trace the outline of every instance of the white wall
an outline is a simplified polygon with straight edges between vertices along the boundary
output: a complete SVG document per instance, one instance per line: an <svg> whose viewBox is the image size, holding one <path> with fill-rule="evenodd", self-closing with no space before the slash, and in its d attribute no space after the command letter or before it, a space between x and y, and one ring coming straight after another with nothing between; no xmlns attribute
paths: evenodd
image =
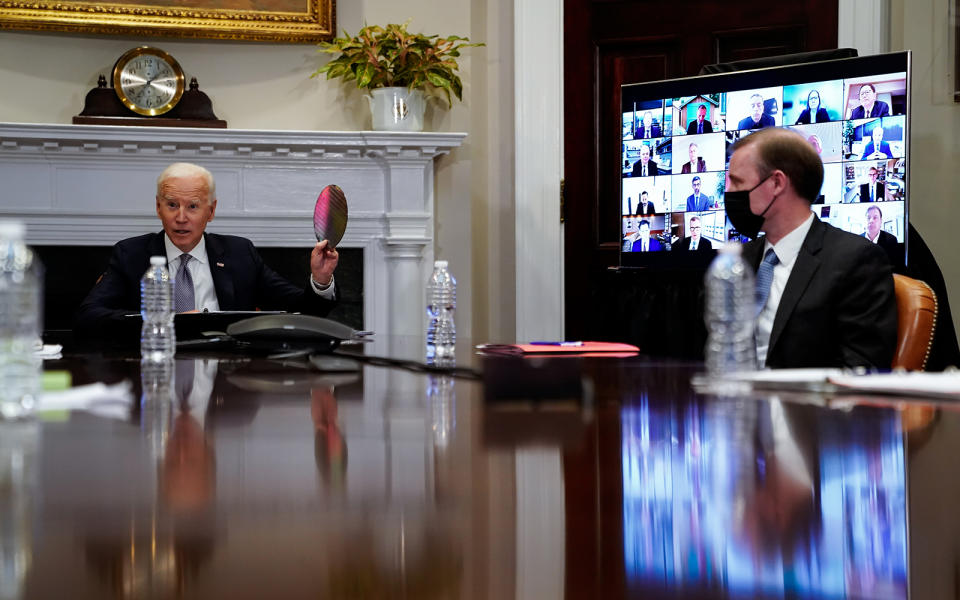
<svg viewBox="0 0 960 600"><path fill-rule="evenodd" d="M386 0L355 0L337 3L337 30L354 33L365 23L403 22L412 17L411 30L427 33L466 35L489 46L465 50L460 69L465 84L464 101L447 110L441 103L427 109L426 131L463 131L469 134L463 147L438 160L436 167L436 256L448 259L460 286L458 323L461 335L485 339L512 339L516 324L511 316L516 288L513 277L514 243L512 221L512 93L513 61L509 53L512 36L512 2L467 0L391 2ZM173 53L189 77L197 77L202 90L212 98L217 116L238 129L370 130L370 117L361 93L336 81L307 78L329 56L317 54L313 45L271 44L0 31L0 122L68 123L82 109L84 96L101 74L108 75L116 58L131 47L147 43ZM144 189L144 198L148 203L151 192Z"/></svg>
<svg viewBox="0 0 960 600"><path fill-rule="evenodd" d="M957 227L960 222L960 203L958 199L957 167L960 162L960 104L953 102L954 76L954 32L957 20L951 9L952 0L890 0L890 51L913 50L910 168L911 220L937 259L946 281L955 325L960 331L960 262L956 258Z"/></svg>

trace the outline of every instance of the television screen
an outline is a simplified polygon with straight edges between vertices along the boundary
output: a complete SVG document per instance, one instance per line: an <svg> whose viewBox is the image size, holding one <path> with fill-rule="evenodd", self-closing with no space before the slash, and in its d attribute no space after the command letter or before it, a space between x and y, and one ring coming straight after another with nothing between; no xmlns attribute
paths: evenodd
<svg viewBox="0 0 960 600"><path fill-rule="evenodd" d="M810 208L820 219L846 231L883 243L896 243L905 255L908 207L909 52L894 53L628 85L621 87L622 134L620 203L621 267L706 263L718 245L729 241L748 241L731 224L724 211L724 194L731 147L736 141L763 127L787 127L800 133L820 155L824 166L824 179L820 194Z"/></svg>

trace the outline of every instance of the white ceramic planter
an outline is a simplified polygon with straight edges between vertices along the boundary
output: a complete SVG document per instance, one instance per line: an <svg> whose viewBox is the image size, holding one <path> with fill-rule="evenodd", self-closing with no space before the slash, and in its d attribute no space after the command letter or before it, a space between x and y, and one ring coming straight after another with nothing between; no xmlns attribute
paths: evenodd
<svg viewBox="0 0 960 600"><path fill-rule="evenodd" d="M373 120L373 129L381 131L422 131L425 105L425 98L422 90L409 90L406 86L371 89L371 97L368 97Z"/></svg>

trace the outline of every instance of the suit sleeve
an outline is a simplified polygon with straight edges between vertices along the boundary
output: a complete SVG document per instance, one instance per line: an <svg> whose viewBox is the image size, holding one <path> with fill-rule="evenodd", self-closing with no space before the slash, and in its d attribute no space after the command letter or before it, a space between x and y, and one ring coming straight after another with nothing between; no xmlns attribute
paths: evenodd
<svg viewBox="0 0 960 600"><path fill-rule="evenodd" d="M137 263L136 257L131 257L122 244L116 244L113 249L107 268L81 304L74 318L74 332L81 337L114 337L123 330L124 315L138 313L140 309L139 294L139 277L132 274L131 266Z"/></svg>
<svg viewBox="0 0 960 600"><path fill-rule="evenodd" d="M855 251L850 257L847 275L843 280L844 288L837 296L839 303L835 308L842 364L851 367L861 366L885 369L890 367L895 351L898 320L891 267L884 252L874 244L857 244Z"/></svg>

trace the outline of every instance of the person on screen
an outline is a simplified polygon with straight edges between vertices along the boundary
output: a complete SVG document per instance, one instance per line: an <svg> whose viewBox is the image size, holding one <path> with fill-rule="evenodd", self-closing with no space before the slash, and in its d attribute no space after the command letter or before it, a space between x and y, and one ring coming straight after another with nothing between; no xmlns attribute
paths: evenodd
<svg viewBox="0 0 960 600"><path fill-rule="evenodd" d="M795 124L810 124L831 121L826 110L820 106L820 96L818 90L811 90L808 95L806 107L799 116Z"/></svg>
<svg viewBox="0 0 960 600"><path fill-rule="evenodd" d="M871 141L866 144L861 160L871 160L888 158L892 158L892 153L888 142L883 141L883 127L878 123L873 129L871 133Z"/></svg>
<svg viewBox="0 0 960 600"><path fill-rule="evenodd" d="M694 121L688 124L687 131L688 134L695 134L712 133L713 130L711 122L706 120L707 108L705 104L701 104L697 110L697 119Z"/></svg>
<svg viewBox="0 0 960 600"><path fill-rule="evenodd" d="M166 168L157 179L156 196L156 212L163 226L162 231L126 239L115 245L107 268L79 308L75 320L76 330L82 335L104 336L123 330L124 315L140 312L140 279L148 267L150 256L165 256L174 288L175 308L177 312L204 311L283 310L326 316L337 301L333 274L340 256L325 240L315 244L310 257L310 273L301 286L294 285L266 266L250 241L240 237L205 233L206 226L214 218L217 202L214 178L207 169L190 163L174 163Z"/></svg>
<svg viewBox="0 0 960 600"><path fill-rule="evenodd" d="M883 216L880 207L876 205L870 205L866 211L866 231L862 235L873 243L880 247L887 255L892 265L901 265L903 259L897 238L892 234L883 230L882 225Z"/></svg>
<svg viewBox="0 0 960 600"><path fill-rule="evenodd" d="M640 139L647 139L661 137L661 132L659 124L653 122L653 114L649 111L646 111L643 116L643 122L638 127L635 138Z"/></svg>
<svg viewBox="0 0 960 600"><path fill-rule="evenodd" d="M656 212L652 201L649 200L648 192L644 190L641 194L640 201L637 208L637 216L645 216L652 215Z"/></svg>
<svg viewBox="0 0 960 600"><path fill-rule="evenodd" d="M868 172L869 178L869 182L860 185L860 202L875 202L884 200L884 183L878 181L879 173L877 167L870 167Z"/></svg>
<svg viewBox="0 0 960 600"><path fill-rule="evenodd" d="M660 251L662 248L659 240L650 237L650 225L648 220L644 219L639 222L639 239L633 242L632 249L633 252L651 252Z"/></svg>
<svg viewBox="0 0 960 600"><path fill-rule="evenodd" d="M743 119L738 124L738 129L756 129L773 126L775 125L775 120L771 116L764 113L764 102L763 97L759 94L754 94L749 98L750 102L751 114Z"/></svg>
<svg viewBox="0 0 960 600"><path fill-rule="evenodd" d="M816 134L812 134L807 138L807 142L811 145L818 155L822 154L823 147L822 143L820 139Z"/></svg>
<svg viewBox="0 0 960 600"><path fill-rule="evenodd" d="M894 354L898 322L891 267L883 251L863 237L845 232L819 220L810 209L821 188L824 170L822 162L802 135L784 128L768 128L739 140L734 146L728 172L724 206L731 224L740 234L754 239L743 248L743 258L758 271L756 340L759 364L774 368L829 367L856 367L889 368ZM757 238L762 229L766 236Z"/></svg>
<svg viewBox="0 0 960 600"><path fill-rule="evenodd" d="M875 205L870 205L866 211L866 232L862 235L873 243L878 245L886 250L889 247L896 247L897 239L894 235L882 230L882 213L881 208Z"/></svg>
<svg viewBox="0 0 960 600"><path fill-rule="evenodd" d="M695 251L700 250L705 251L712 250L712 244L710 240L701 237L702 227L700 217L695 216L690 219L688 228L691 234L677 244L673 246L673 250L682 250Z"/></svg>
<svg viewBox="0 0 960 600"><path fill-rule="evenodd" d="M632 177L639 177L654 176L658 174L657 162L651 160L651 149L647 144L643 144L640 148L640 160L634 163L632 171Z"/></svg>
<svg viewBox="0 0 960 600"><path fill-rule="evenodd" d="M853 108L850 112L849 120L889 116L889 107L885 102L877 100L875 86L870 83L862 85L859 89L859 95L860 105Z"/></svg>
<svg viewBox="0 0 960 600"><path fill-rule="evenodd" d="M686 212L698 212L707 210L711 205L712 199L706 194L701 193L701 179L699 176L695 176L692 180L693 194L687 197L686 206Z"/></svg>
<svg viewBox="0 0 960 600"><path fill-rule="evenodd" d="M688 151L689 161L684 164L680 173L687 174L697 172L704 172L707 170L705 160L697 155L698 149L698 145L695 143L691 143L688 147Z"/></svg>

